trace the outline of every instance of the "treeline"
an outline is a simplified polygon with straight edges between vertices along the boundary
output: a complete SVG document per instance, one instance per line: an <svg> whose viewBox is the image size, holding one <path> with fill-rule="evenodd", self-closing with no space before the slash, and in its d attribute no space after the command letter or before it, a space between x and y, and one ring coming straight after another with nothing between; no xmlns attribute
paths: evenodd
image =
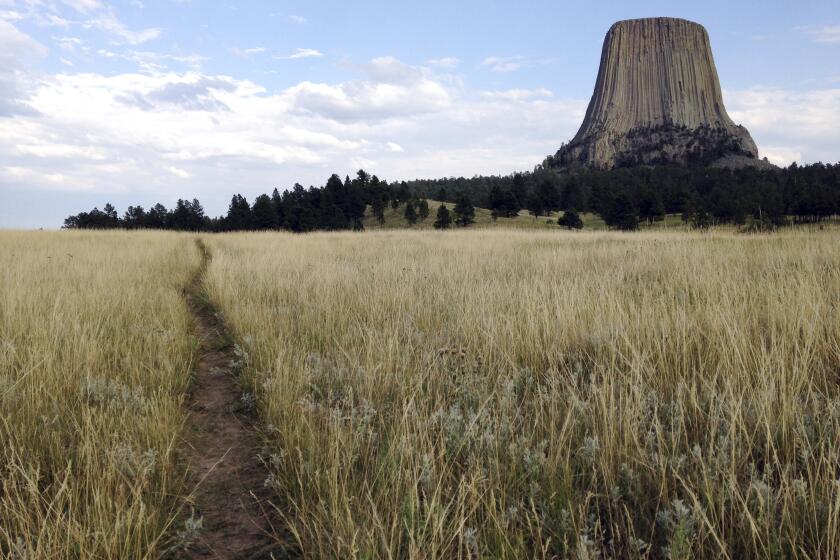
<svg viewBox="0 0 840 560"><path fill-rule="evenodd" d="M171 210L159 203L147 210L140 206L130 206L121 217L110 203L101 210L97 208L67 217L64 222L64 228L73 229L164 229L194 231L219 231L286 230L296 232L328 230L362 229L364 216L368 207L380 222L384 222L384 211L388 204L395 208L416 198L405 182L391 184L360 169L352 181L348 176L343 180L336 174L331 175L324 186L304 188L300 183L281 194L275 187L273 193L258 195L251 204L240 194L233 195L226 216L208 217L198 199L178 201Z"/></svg>
<svg viewBox="0 0 840 560"><path fill-rule="evenodd" d="M556 211L579 211L599 214L610 227L635 230L641 222L653 222L663 219L666 214L681 214L686 221L699 227L725 223L740 224L757 221L769 228L792 220L798 222L818 222L840 213L840 164L828 165L818 163L805 166L792 165L783 169L734 169L680 166L630 167L606 171L590 170L564 174L539 167L534 172L500 176L412 181L407 186L420 196L429 196L451 203L465 194L479 206L489 208L496 217L514 216L523 208L536 217Z"/></svg>
<svg viewBox="0 0 840 560"><path fill-rule="evenodd" d="M385 223L385 208L405 206L404 217L409 226L429 215L428 198L454 204L453 214L435 215L435 227L467 226L474 222L474 206L489 208L494 218L515 217L523 208L535 217L563 211L557 225L576 229L582 226L578 212L589 212L601 216L609 227L632 230L642 223L662 220L666 214L681 214L685 221L697 227L728 223L770 228L790 222L819 222L840 213L840 165L815 164L806 166L793 165L784 169L731 169L681 166L632 167L603 171L592 170L564 174L540 167L533 172L501 176L424 180L391 184L360 169L353 180L332 174L323 187L304 187L299 184L281 194L278 190L258 196L251 205L242 195L233 195L226 216L208 217L198 200L179 200L172 210L158 204L149 209L131 205L121 217L110 204L66 218L64 228L146 228L200 231L285 230L296 232L361 229L367 210L381 223Z"/></svg>

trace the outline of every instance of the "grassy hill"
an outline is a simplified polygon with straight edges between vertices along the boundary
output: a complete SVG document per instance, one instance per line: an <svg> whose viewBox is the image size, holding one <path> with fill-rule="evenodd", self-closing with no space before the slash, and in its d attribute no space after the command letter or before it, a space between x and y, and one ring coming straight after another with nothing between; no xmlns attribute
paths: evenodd
<svg viewBox="0 0 840 560"><path fill-rule="evenodd" d="M556 222L560 214L556 213L546 216L535 218L523 209L518 216L513 218L500 218L493 220L490 209L475 207L475 228L492 228L496 227L535 230L558 229ZM385 221L381 225L372 214L369 207L363 222L365 230L392 229L404 229L410 227L404 217L405 205L401 205L395 210L388 206L384 213ZM434 200L428 200L430 208L430 215L424 220L419 220L412 229L432 229L434 223L437 210L442 203ZM598 215L590 213L584 213L580 215L584 223L584 230L606 230L607 226ZM668 228L684 228L680 215L667 215L664 221L652 225L642 224L642 229L653 228L659 229ZM452 211L454 203L443 203Z"/></svg>

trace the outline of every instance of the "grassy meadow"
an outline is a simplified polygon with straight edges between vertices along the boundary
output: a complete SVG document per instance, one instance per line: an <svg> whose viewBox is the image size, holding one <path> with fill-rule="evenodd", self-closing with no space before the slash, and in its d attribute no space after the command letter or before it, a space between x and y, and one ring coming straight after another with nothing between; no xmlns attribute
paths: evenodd
<svg viewBox="0 0 840 560"><path fill-rule="evenodd" d="M728 231L566 232L487 228L441 232L400 230L308 234L256 233L200 235L212 255L204 286L235 336L243 402L256 403L269 471L266 482L293 538L306 558L836 558L840 556L840 244L837 229L747 235ZM177 543L185 495L190 494L179 449L196 353L195 325L182 292L201 265L196 235L150 232L0 232L0 558L158 558Z"/></svg>
<svg viewBox="0 0 840 560"><path fill-rule="evenodd" d="M209 292L238 337L240 359L265 426L271 487L301 548L310 558L593 558L604 557L837 558L840 553L840 257L837 232L787 232L766 236L718 232L704 234L656 232L633 234L496 231L346 233L305 235L243 234L206 237L213 256L207 280Z"/></svg>
<svg viewBox="0 0 840 560"><path fill-rule="evenodd" d="M414 226L409 226L404 216L406 206L402 204L395 208L388 205L383 212L384 222L380 223L369 209L364 219L363 223L366 230L401 229L409 227L416 230L434 230L435 215L440 205L445 205L451 212L454 207L454 203L444 203L434 200L428 200L430 213L427 218L418 220ZM555 224L558 216L556 212L536 218L523 209L517 217L492 219L491 209L476 207L474 228L490 228L494 227L531 230L555 230L559 227ZM594 214L582 213L581 217L586 229L606 229L606 225L600 217Z"/></svg>
<svg viewBox="0 0 840 560"><path fill-rule="evenodd" d="M182 403L189 381L195 344L191 336L192 322L181 293L200 261L192 236L166 233L0 232L0 558L26 559L95 558L112 559L159 557L169 544L166 536L184 490L183 470L177 467L175 443L186 416Z"/></svg>
<svg viewBox="0 0 840 560"><path fill-rule="evenodd" d="M558 229L556 222L563 212L551 212L547 215L536 218L525 210L521 210L518 216L511 218L501 218L493 219L491 209L475 207L475 222L472 228L495 228L554 231ZM451 203L444 203L434 200L428 200L431 214L425 219L419 219L415 225L409 226L404 216L405 210L404 204L394 208L389 205L383 213L384 222L380 223L369 208L363 222L365 229L375 231L379 230L411 228L417 230L434 230L435 215L440 205L445 205L451 212L455 205ZM678 214L670 214L665 216L663 220L650 224L643 222L639 227L643 230L651 229L660 230L666 229L685 230L689 229ZM606 231L608 227L599 215L591 213L580 213L585 230Z"/></svg>

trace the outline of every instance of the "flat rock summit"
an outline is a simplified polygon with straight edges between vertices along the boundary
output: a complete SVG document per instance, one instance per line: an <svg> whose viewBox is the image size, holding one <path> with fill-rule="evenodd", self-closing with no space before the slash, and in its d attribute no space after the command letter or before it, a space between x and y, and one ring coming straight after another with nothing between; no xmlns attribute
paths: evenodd
<svg viewBox="0 0 840 560"><path fill-rule="evenodd" d="M770 165L759 159L756 145L746 129L734 123L726 112L708 34L703 26L683 19L660 17L619 21L610 28L605 38L596 85L582 125L573 140L548 159L554 168L586 167L607 169L626 166L676 163L739 167L747 165L765 166Z"/></svg>

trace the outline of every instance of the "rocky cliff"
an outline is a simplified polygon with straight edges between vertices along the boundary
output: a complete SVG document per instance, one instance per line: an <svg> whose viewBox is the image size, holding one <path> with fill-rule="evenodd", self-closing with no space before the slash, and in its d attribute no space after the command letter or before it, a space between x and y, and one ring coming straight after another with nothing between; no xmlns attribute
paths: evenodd
<svg viewBox="0 0 840 560"><path fill-rule="evenodd" d="M677 18L649 18L617 22L611 27L605 38L596 85L582 125L570 144L563 146L549 162L555 167L583 166L601 168L644 164L689 163L738 166L763 164L758 159L758 150L748 131L731 120L725 109L708 35L701 25Z"/></svg>

